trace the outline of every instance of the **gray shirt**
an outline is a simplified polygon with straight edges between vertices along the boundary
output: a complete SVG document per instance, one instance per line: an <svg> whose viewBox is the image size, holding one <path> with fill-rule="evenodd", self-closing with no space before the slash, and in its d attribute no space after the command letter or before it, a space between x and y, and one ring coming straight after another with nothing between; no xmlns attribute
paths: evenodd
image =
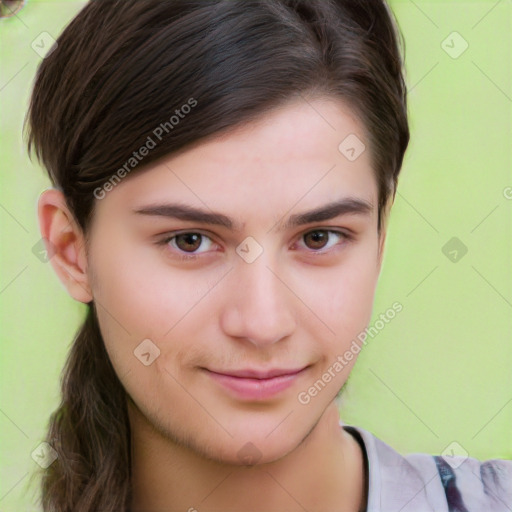
<svg viewBox="0 0 512 512"><path fill-rule="evenodd" d="M442 457L421 453L402 455L385 443L363 428L347 425L340 422L341 426L359 442L365 455L366 479L368 484L367 493L368 497L367 512L512 512L512 460L493 459L485 461L459 456Z"/></svg>

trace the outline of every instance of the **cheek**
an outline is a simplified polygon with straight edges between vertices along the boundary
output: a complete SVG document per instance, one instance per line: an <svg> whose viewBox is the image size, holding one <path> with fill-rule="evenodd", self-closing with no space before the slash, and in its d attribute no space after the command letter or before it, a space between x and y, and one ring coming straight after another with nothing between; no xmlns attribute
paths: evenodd
<svg viewBox="0 0 512 512"><path fill-rule="evenodd" d="M358 325L362 322L367 323L370 319L378 276L377 269L369 265L361 265L360 263L354 267L345 269L340 278L338 286L333 286L330 303L330 314L333 319L339 318L340 320L348 325Z"/></svg>
<svg viewBox="0 0 512 512"><path fill-rule="evenodd" d="M372 311L375 292L379 274L376 259L370 249L366 250L355 252L337 267L316 273L314 281L314 287L311 286L305 301L330 328L339 336L353 335L355 330L362 330L370 320Z"/></svg>
<svg viewBox="0 0 512 512"><path fill-rule="evenodd" d="M180 368L189 361L195 361L194 351L199 350L188 340L205 338L198 333L204 326L197 318L207 318L212 299L208 295L211 280L197 273L179 271L152 255L144 254L143 250L137 254L132 250L118 248L114 251L96 254L94 273L98 285L93 291L101 330L107 351L118 375L129 375L128 380L140 379L140 386L152 382L159 375L172 379L168 374L180 378ZM158 356L150 366L144 366L136 356L138 348L147 346ZM158 350L148 343L149 338Z"/></svg>
<svg viewBox="0 0 512 512"><path fill-rule="evenodd" d="M194 293L185 294L193 288L185 283L186 277L174 272L158 258L156 249L139 249L123 242L116 244L110 243L108 247L115 247L115 249L107 251L98 250L93 258L95 282L93 289L94 299L104 312L103 316L106 324L118 324L111 326L121 333L121 339L129 336L132 340L156 337L161 338L186 312L187 305L194 299ZM102 247L98 242L97 247Z"/></svg>
<svg viewBox="0 0 512 512"><path fill-rule="evenodd" d="M378 278L378 270L376 261L372 256L371 248L349 258L334 272L326 273L321 278L316 280L316 310L319 316L330 329L325 336L319 335L319 330L310 328L311 338L316 342L322 356L318 367L307 389L302 390L302 395L298 396L299 404L310 403L319 407L333 398L346 381L361 351L361 340L357 338L364 331L371 319L375 290ZM322 397L317 400L317 395Z"/></svg>

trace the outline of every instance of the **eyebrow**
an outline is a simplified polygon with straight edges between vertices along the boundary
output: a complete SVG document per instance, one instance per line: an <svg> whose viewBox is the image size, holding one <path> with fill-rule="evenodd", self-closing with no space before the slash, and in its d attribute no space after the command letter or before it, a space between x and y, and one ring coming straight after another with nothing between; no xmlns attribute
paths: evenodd
<svg viewBox="0 0 512 512"><path fill-rule="evenodd" d="M167 204L163 203L150 205L133 210L133 213L140 215L153 216L178 219L184 221L189 221L212 225L221 226L231 230L241 231L242 227L226 215L216 212L207 211L187 205L179 204ZM351 215L370 216L373 210L373 205L362 199L348 197L337 201L329 203L314 209L290 216L286 223L282 226L281 230L285 230L316 222L324 221L336 218L343 215Z"/></svg>

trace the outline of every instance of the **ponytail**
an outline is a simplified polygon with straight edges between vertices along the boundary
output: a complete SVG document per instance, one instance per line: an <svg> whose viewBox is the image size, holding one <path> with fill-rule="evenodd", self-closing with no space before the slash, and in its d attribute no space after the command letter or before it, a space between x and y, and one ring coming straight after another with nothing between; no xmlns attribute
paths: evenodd
<svg viewBox="0 0 512 512"><path fill-rule="evenodd" d="M62 402L50 418L46 440L57 453L58 457L44 472L42 479L42 503L44 512L86 512L107 511L116 512L128 510L130 494L130 433L126 403L126 394L112 366L104 345L93 304L88 305L87 318L77 334L63 370L61 386Z"/></svg>

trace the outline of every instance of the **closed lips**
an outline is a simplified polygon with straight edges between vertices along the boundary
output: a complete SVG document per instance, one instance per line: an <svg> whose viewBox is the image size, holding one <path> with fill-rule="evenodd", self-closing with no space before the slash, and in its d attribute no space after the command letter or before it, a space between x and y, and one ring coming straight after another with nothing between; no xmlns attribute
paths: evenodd
<svg viewBox="0 0 512 512"><path fill-rule="evenodd" d="M302 368L284 369L278 369L266 370L266 371L250 369L240 370L214 371L215 370L205 369L215 374L244 379L250 379L265 380L283 376L294 375L305 369L307 367L300 367Z"/></svg>

